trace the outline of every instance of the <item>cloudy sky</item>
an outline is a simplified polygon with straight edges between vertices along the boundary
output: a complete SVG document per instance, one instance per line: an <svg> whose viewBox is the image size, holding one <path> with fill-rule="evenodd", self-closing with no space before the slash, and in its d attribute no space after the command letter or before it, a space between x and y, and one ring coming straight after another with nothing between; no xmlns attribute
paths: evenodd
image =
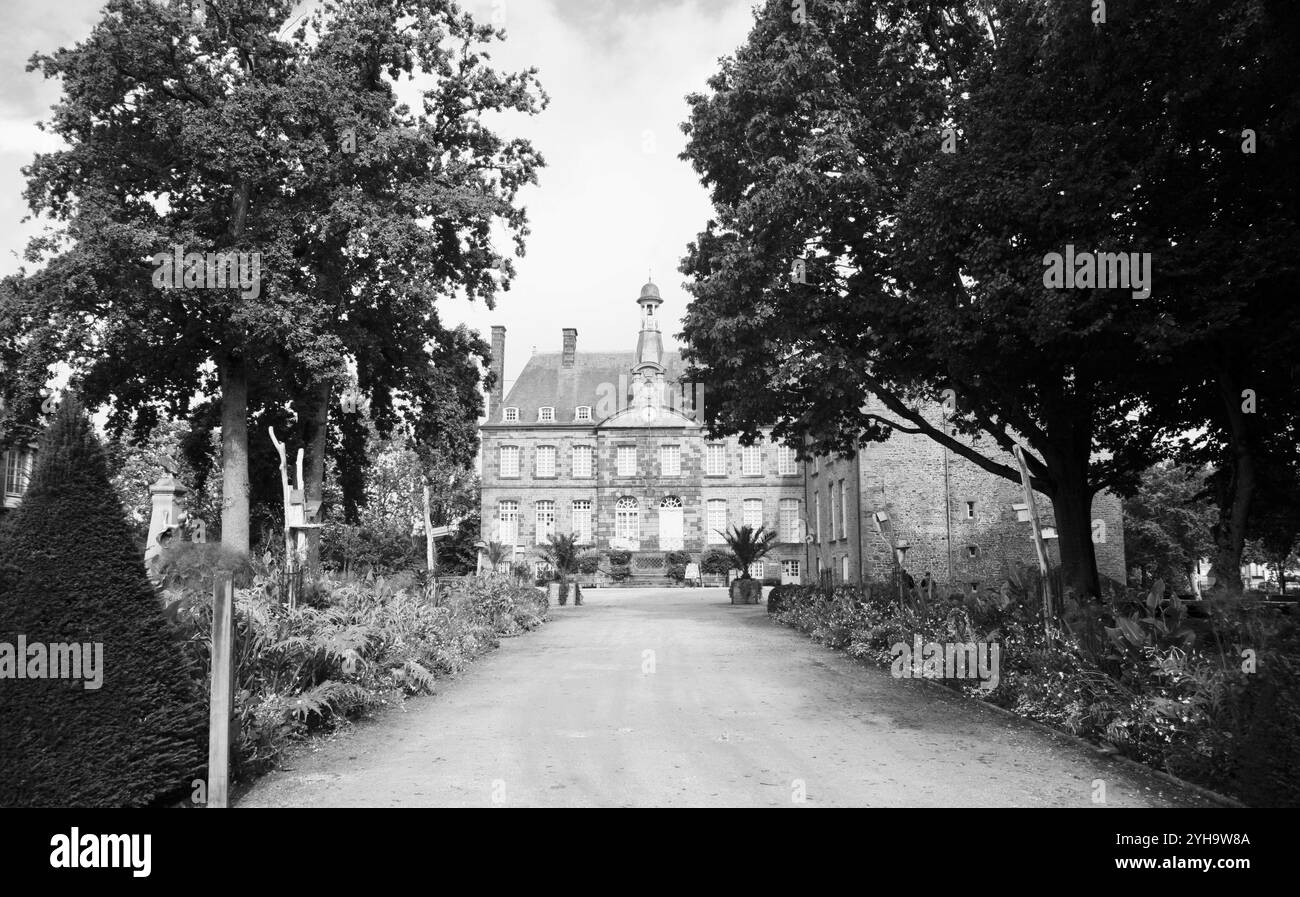
<svg viewBox="0 0 1300 897"><path fill-rule="evenodd" d="M635 299L650 270L661 289L670 347L687 299L677 267L688 243L711 216L707 195L689 165L677 158L685 139L678 126L687 116L685 94L703 89L720 56L731 54L745 38L752 21L751 0L462 0L462 6L485 20L502 20L509 38L493 52L498 66L514 69L535 65L552 104L539 117L510 123L509 134L532 138L548 162L538 185L524 195L533 231L514 286L492 311L463 302L448 304L443 314L449 322L464 321L486 333L493 323L507 326L507 384L515 378L531 351L558 350L562 326L578 328L579 349L633 349L639 320ZM0 276L17 270L22 246L39 225L19 222L26 214L20 169L37 152L58 144L35 127L58 97L58 85L24 70L30 54L77 43L97 19L102 0L1 0L0 21Z"/></svg>

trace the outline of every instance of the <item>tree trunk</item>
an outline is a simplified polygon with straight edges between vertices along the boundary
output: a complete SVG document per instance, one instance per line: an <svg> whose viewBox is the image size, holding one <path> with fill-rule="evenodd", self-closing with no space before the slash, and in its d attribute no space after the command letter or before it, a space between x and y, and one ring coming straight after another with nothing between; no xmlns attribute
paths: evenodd
<svg viewBox="0 0 1300 897"><path fill-rule="evenodd" d="M354 526L360 524L360 510L367 502L366 490L367 480L364 458L367 439L366 426L360 414L341 414L336 419L340 435L340 449L336 457L336 473L342 497L344 523Z"/></svg>
<svg viewBox="0 0 1300 897"><path fill-rule="evenodd" d="M1211 529L1215 544L1211 571L1216 579L1215 590L1238 596L1242 591L1241 566L1250 507L1256 483L1253 449L1236 379L1225 367L1219 366L1216 376L1216 384L1226 412L1230 476L1220 478L1218 493L1219 517Z"/></svg>
<svg viewBox="0 0 1300 897"><path fill-rule="evenodd" d="M1249 510L1255 486L1255 474L1253 456L1248 446L1243 443L1233 447L1232 471L1219 488L1219 517L1211 529L1215 544L1211 570L1215 578L1215 590L1238 596L1243 591L1241 569Z"/></svg>
<svg viewBox="0 0 1300 897"><path fill-rule="evenodd" d="M328 411L333 389L329 383L323 383L308 391L304 401L297 409L304 452L304 497L308 503L321 501L323 497L323 484L328 444ZM320 556L320 531L316 529L307 530L307 548L306 569L313 572L319 568Z"/></svg>
<svg viewBox="0 0 1300 897"><path fill-rule="evenodd" d="M1088 485L1086 464L1053 466L1051 470L1056 492L1051 496L1055 519L1061 563L1063 589L1073 589L1076 597L1081 600L1087 596L1101 597L1100 579L1097 571L1094 545L1092 541L1092 492ZM1063 596L1057 596L1058 603Z"/></svg>
<svg viewBox="0 0 1300 897"><path fill-rule="evenodd" d="M250 550L250 502L247 421L248 388L247 373L243 360L228 354L222 362L220 371L221 391L222 452L221 457L222 479L221 543L224 548L246 556Z"/></svg>

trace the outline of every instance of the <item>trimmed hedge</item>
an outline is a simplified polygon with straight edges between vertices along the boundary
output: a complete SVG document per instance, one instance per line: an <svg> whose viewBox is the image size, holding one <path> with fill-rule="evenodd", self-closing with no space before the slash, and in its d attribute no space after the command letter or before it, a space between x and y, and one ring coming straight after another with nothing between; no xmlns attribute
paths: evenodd
<svg viewBox="0 0 1300 897"><path fill-rule="evenodd" d="M769 614L779 613L782 608L781 604L784 587L778 584L772 587L768 595L766 607Z"/></svg>
<svg viewBox="0 0 1300 897"><path fill-rule="evenodd" d="M164 616L109 479L106 457L80 404L67 397L41 442L29 490L0 535L0 642L15 646L21 634L31 643L102 643L102 686L88 690L86 679L58 678L7 679L0 683L0 717L5 727L0 742L0 806L146 807L190 793L192 780L206 777L207 703Z"/></svg>

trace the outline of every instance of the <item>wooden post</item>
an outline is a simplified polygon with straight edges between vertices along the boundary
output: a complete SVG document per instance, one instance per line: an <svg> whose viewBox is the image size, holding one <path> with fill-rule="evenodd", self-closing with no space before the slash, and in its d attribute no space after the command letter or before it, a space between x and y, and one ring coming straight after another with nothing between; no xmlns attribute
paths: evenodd
<svg viewBox="0 0 1300 897"><path fill-rule="evenodd" d="M1048 556L1042 534L1040 520L1027 464L1024 457L1023 448L1017 443L1013 449L1021 473L1022 485L1030 519L1033 537L1043 582L1043 602L1045 631L1050 635L1050 621L1052 617L1053 598L1049 576Z"/></svg>
<svg viewBox="0 0 1300 897"><path fill-rule="evenodd" d="M212 629L208 776L207 791L208 807L224 808L228 806L228 794L230 726L233 709L233 582L229 573L218 572L214 580Z"/></svg>

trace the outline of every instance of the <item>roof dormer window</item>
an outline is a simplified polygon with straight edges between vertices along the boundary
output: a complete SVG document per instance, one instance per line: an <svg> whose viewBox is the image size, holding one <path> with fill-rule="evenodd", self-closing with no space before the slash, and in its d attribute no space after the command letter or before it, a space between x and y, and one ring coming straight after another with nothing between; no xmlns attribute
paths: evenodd
<svg viewBox="0 0 1300 897"><path fill-rule="evenodd" d="M554 409L552 405L539 408L538 422L554 422L555 418Z"/></svg>
<svg viewBox="0 0 1300 897"><path fill-rule="evenodd" d="M504 407L503 421L508 422L517 422L519 419L519 411L518 407Z"/></svg>
<svg viewBox="0 0 1300 897"><path fill-rule="evenodd" d="M592 421L592 407L583 405L585 406L577 406L575 414L575 420L580 421Z"/></svg>

